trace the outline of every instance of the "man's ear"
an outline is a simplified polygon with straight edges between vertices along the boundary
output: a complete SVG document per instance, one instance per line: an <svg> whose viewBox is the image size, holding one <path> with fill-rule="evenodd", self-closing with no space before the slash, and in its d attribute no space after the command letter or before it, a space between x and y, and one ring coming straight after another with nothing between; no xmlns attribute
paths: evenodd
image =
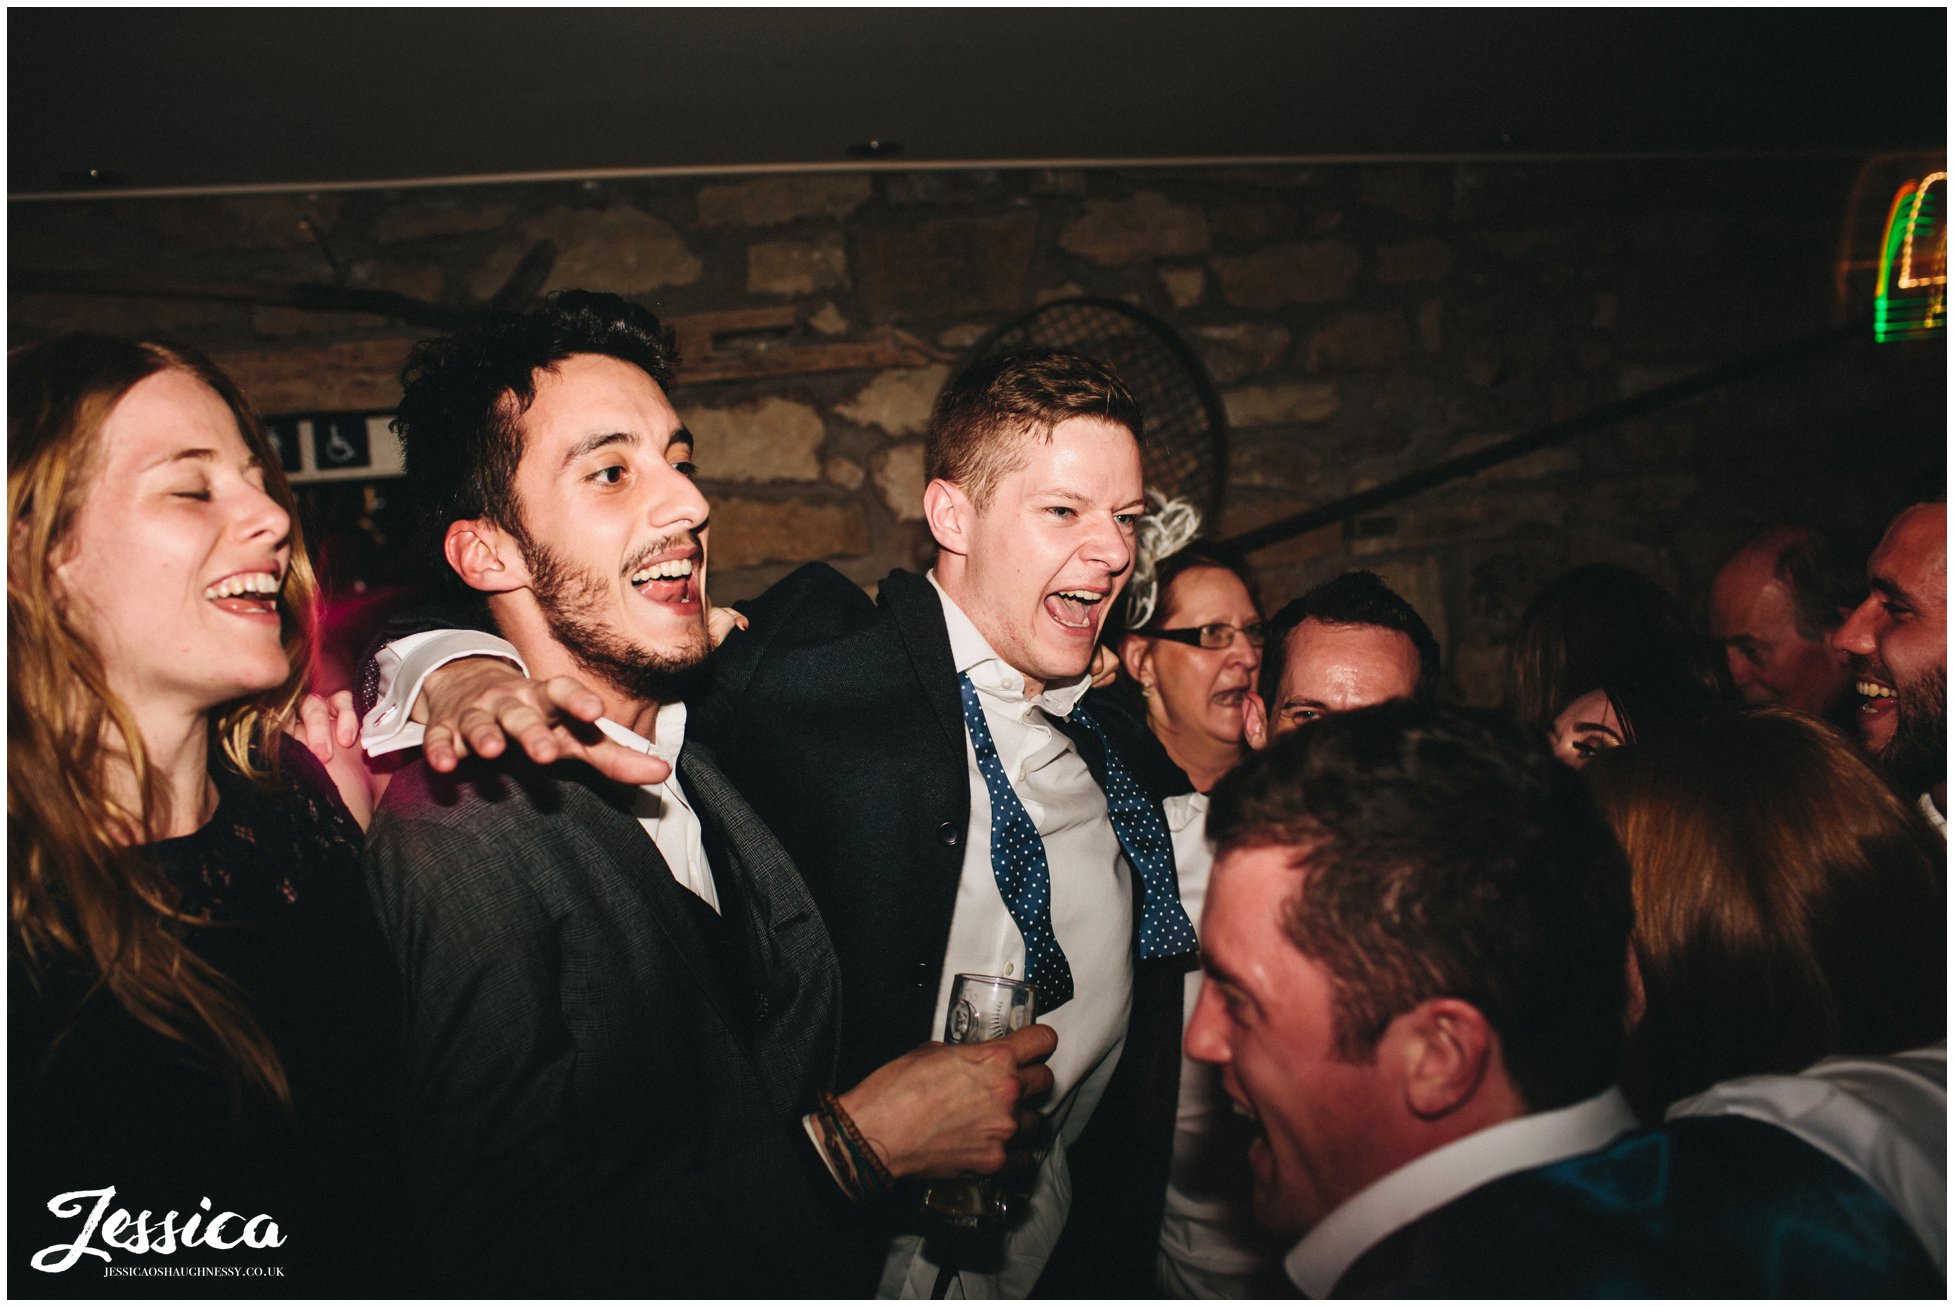
<svg viewBox="0 0 1954 1307"><path fill-rule="evenodd" d="M929 482L924 492L925 519L938 546L949 553L966 555L970 552L969 533L975 513L974 505L962 488L949 481L939 478Z"/></svg>
<svg viewBox="0 0 1954 1307"><path fill-rule="evenodd" d="M484 518L451 522L443 540L444 555L450 566L471 588L489 593L506 593L527 587L530 583L529 572L521 550L509 533Z"/></svg>
<svg viewBox="0 0 1954 1307"><path fill-rule="evenodd" d="M1257 691L1251 689L1245 690L1242 701L1242 709L1245 738L1250 748L1258 751L1267 747L1269 740L1266 704Z"/></svg>
<svg viewBox="0 0 1954 1307"><path fill-rule="evenodd" d="M1129 634L1122 637L1119 652L1120 663L1129 677L1144 687L1149 685L1151 677L1151 660L1150 655L1152 642L1140 636Z"/></svg>
<svg viewBox="0 0 1954 1307"><path fill-rule="evenodd" d="M1393 1055L1402 1071L1406 1107L1416 1116L1427 1121L1439 1119L1473 1102L1497 1054L1497 1035L1478 1008L1457 998L1436 998L1425 1001L1396 1020L1387 1036L1395 1035Z"/></svg>

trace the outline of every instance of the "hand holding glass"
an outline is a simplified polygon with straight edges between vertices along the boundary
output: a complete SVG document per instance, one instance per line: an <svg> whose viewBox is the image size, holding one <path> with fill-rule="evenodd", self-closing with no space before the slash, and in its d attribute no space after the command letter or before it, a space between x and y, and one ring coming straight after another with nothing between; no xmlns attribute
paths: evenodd
<svg viewBox="0 0 1954 1307"><path fill-rule="evenodd" d="M1001 977L961 973L954 978L943 1041L950 1044L971 1043L1003 1038L1032 1022L1035 1016L1036 988L1028 982ZM1006 1215L1006 1201L996 1180L976 1177L938 1182L930 1186L922 1202L925 1210L960 1228L980 1229Z"/></svg>

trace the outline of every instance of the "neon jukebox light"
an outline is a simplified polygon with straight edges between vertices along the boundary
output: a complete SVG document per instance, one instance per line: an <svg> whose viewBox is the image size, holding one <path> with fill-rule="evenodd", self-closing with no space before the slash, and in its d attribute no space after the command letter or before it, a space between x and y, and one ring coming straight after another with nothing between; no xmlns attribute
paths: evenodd
<svg viewBox="0 0 1954 1307"><path fill-rule="evenodd" d="M1947 173L1943 170L1902 186L1894 197L1881 248L1874 318L1874 332L1877 342L1918 339L1946 330L1947 248L1946 207Z"/></svg>

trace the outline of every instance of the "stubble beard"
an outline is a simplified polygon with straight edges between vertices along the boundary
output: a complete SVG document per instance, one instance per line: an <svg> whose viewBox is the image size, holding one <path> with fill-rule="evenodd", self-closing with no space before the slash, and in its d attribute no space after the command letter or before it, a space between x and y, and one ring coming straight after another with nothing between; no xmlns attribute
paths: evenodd
<svg viewBox="0 0 1954 1307"><path fill-rule="evenodd" d="M577 567L540 542L529 541L523 545L531 580L531 589L553 638L579 666L633 700L665 704L684 698L711 648L703 612L696 628L667 647L655 648L635 644L595 616L607 591L600 578Z"/></svg>
<svg viewBox="0 0 1954 1307"><path fill-rule="evenodd" d="M1946 762L1946 671L1944 666L1912 682L1898 685L1894 734L1879 759L1894 783L1909 793L1923 791L1945 778Z"/></svg>

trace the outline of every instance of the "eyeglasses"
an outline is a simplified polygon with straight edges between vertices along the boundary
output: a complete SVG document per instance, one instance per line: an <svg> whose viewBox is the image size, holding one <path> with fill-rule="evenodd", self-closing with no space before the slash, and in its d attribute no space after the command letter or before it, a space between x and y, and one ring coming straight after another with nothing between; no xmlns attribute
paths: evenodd
<svg viewBox="0 0 1954 1307"><path fill-rule="evenodd" d="M1167 629L1138 633L1150 638L1160 638L1209 649L1226 649L1232 644L1237 633L1241 634L1252 648L1261 648L1264 643L1264 622L1256 621L1240 627L1221 622L1211 623L1197 627Z"/></svg>

